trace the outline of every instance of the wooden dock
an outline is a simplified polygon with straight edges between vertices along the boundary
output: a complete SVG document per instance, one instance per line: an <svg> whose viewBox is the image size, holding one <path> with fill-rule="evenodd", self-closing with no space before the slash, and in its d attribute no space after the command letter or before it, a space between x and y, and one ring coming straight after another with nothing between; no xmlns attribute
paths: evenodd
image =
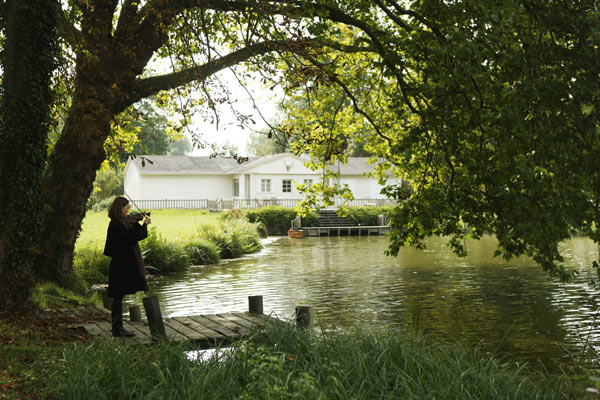
<svg viewBox="0 0 600 400"><path fill-rule="evenodd" d="M148 344L163 340L192 343L204 348L214 347L221 344L226 344L242 338L252 333L261 331L267 323L287 323L278 319L263 313L262 296L248 296L249 312L230 312L207 315L197 315L166 318L162 318L157 296L151 296L143 299L147 318L142 320L139 305L130 305L130 320L124 320L124 328L136 334L132 337L113 338L111 328L111 314L107 309L93 306L88 306L51 310L42 317L45 321L54 325L74 330L100 340L120 340L134 344Z"/></svg>
<svg viewBox="0 0 600 400"><path fill-rule="evenodd" d="M390 227L386 225L381 226L348 226L326 227L299 227L298 230L302 232L304 237L334 236L359 236L382 235L390 231Z"/></svg>
<svg viewBox="0 0 600 400"><path fill-rule="evenodd" d="M163 321L166 335L163 339L180 342L191 342L209 347L219 344L231 342L240 339L249 333L261 330L269 320L276 320L264 314L252 314L248 312L230 312L220 314L165 318ZM147 321L134 322L130 321L124 321L124 328L137 334L130 338L117 338L126 342L144 344L149 344L157 341L157 337L152 335ZM89 334L103 340L112 340L110 314L108 313L106 321L96 321L78 325Z"/></svg>

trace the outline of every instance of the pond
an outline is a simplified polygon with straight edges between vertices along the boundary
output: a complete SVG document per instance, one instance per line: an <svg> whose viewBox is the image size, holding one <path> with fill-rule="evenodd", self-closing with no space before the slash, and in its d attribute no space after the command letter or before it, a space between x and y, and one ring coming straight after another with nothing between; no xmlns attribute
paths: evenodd
<svg viewBox="0 0 600 400"><path fill-rule="evenodd" d="M597 247L588 238L574 238L562 246L567 266L580 272L574 281L565 284L552 279L529 259L524 257L508 261L492 257L496 244L494 237L467 242L468 258L458 258L447 248L442 238L430 238L426 251L404 248L397 257L384 256L389 240L385 237L330 237L295 239L284 237L266 239L264 250L252 256L207 267L193 267L184 273L155 279L150 283L152 294L158 294L164 316L178 316L247 310L247 295L264 295L264 311L285 319L291 318L297 305L314 306L315 323L325 329L347 329L358 324L401 329L407 324L439 339L458 340L478 345L491 354L512 360L542 362L547 368L574 363L580 359L585 342L589 338L588 349L600 349L600 336L596 323L597 312L596 301L600 301L590 283L595 273L590 266L597 255ZM585 361L592 362L594 357L586 353Z"/></svg>

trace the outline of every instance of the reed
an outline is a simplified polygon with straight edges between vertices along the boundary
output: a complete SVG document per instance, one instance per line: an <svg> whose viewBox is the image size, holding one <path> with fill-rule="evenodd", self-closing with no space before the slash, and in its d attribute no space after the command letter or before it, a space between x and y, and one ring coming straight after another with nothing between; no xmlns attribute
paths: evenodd
<svg viewBox="0 0 600 400"><path fill-rule="evenodd" d="M215 244L219 252L222 259L238 258L245 254L250 254L258 251L263 247L260 243L260 238L255 225L243 220L230 220L217 224L206 224L199 226L197 233L198 237L209 241Z"/></svg>
<svg viewBox="0 0 600 400"><path fill-rule="evenodd" d="M43 395L53 398L70 399L156 398L165 399L197 398L226 399L378 399L382 398L417 399L547 399L582 398L583 394L565 375L553 376L528 370L522 366L500 362L478 351L458 345L442 345L432 343L420 335L391 331L375 333L360 329L349 332L333 332L322 334L298 332L291 327L268 327L265 334L237 343L225 354L216 354L206 362L186 357L185 347L170 342L147 348L124 345L118 342L68 346L47 368Z"/></svg>
<svg viewBox="0 0 600 400"><path fill-rule="evenodd" d="M163 273L168 273L182 271L188 268L190 264L190 257L183 247L179 242L167 240L160 235L155 228L151 228L148 233L148 237L140 243L140 245L147 271L152 274Z"/></svg>
<svg viewBox="0 0 600 400"><path fill-rule="evenodd" d="M192 265L198 265L217 264L220 260L220 255L217 246L213 243L205 239L193 239L185 244L184 248L190 257L190 261Z"/></svg>
<svg viewBox="0 0 600 400"><path fill-rule="evenodd" d="M82 279L90 284L105 283L108 281L108 275L110 263L110 258L103 255L103 248L98 247L96 248L87 247L78 249L74 254L73 267L76 274Z"/></svg>

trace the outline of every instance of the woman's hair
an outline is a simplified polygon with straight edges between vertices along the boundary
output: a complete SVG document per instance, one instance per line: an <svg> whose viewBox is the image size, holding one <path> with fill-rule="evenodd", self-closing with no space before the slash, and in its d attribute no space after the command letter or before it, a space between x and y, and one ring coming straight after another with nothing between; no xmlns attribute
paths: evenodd
<svg viewBox="0 0 600 400"><path fill-rule="evenodd" d="M108 215L111 218L119 218L123 217L122 212L123 207L127 205L130 202L125 198L120 196L115 198L109 210Z"/></svg>

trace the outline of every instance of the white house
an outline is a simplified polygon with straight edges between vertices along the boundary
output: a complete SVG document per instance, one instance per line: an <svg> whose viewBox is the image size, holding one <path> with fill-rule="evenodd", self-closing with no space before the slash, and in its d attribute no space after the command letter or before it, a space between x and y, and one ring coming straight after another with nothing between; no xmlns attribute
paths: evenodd
<svg viewBox="0 0 600 400"><path fill-rule="evenodd" d="M146 161L142 167L141 156L128 161L125 168L124 188L127 195L136 201L181 200L230 200L237 205L251 200L256 201L277 200L279 204L292 203L301 198L296 186L305 182L316 183L321 181L321 171L314 171L303 165L307 160L289 153L283 153L251 159L239 165L235 159L186 156L143 156L153 163ZM347 184L352 191L356 199L375 200L380 204L386 199L380 192L381 188L375 178L366 176L375 166L367 163L368 157L350 157L348 163L333 167L339 170L340 184Z"/></svg>

